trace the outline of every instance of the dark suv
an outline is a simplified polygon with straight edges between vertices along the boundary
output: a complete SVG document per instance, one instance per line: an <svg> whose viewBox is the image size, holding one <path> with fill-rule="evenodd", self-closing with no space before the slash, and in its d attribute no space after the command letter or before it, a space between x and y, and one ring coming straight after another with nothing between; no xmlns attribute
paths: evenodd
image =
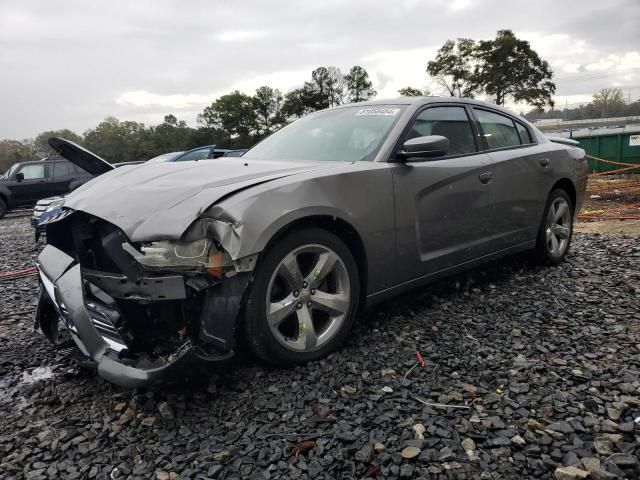
<svg viewBox="0 0 640 480"><path fill-rule="evenodd" d="M60 195L65 195L84 183L93 178L93 176L70 162L60 158L37 161L15 163L4 175L0 176L0 219L10 210L22 207L32 207L39 199Z"/></svg>

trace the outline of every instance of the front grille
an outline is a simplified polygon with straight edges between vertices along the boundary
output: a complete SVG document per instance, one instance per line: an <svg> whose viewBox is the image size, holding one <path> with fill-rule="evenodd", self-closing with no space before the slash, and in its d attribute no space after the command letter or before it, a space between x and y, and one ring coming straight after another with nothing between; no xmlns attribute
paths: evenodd
<svg viewBox="0 0 640 480"><path fill-rule="evenodd" d="M119 332L112 322L108 315L103 312L103 307L101 308L91 301L87 301L85 304L87 308L91 313L93 323L97 330L102 334L110 336L116 339L121 339Z"/></svg>
<svg viewBox="0 0 640 480"><path fill-rule="evenodd" d="M129 334L122 327L121 315L118 309L114 299L94 285L85 281L85 305L90 314L92 322L97 331L110 346L114 350L119 351L127 347Z"/></svg>

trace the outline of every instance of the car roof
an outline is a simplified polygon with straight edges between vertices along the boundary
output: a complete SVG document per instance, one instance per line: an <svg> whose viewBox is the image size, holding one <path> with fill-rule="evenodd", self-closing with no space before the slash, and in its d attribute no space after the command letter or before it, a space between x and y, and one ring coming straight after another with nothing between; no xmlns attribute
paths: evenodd
<svg viewBox="0 0 640 480"><path fill-rule="evenodd" d="M333 108L344 108L357 106L361 107L385 105L398 105L419 106L430 103L440 103L442 102L468 104L492 109L503 112L510 115L521 117L519 114L501 106L480 100L469 98L465 98L442 96L420 96L410 97L405 96L387 99L379 99L341 105Z"/></svg>
<svg viewBox="0 0 640 480"><path fill-rule="evenodd" d="M182 152L186 154L190 152L199 150L204 149L209 149L214 148L214 153L215 152L223 152L232 151L229 149L215 148L217 146L214 144L210 145L207 145L195 147L189 150Z"/></svg>
<svg viewBox="0 0 640 480"><path fill-rule="evenodd" d="M48 162L50 162L50 160L45 159L41 159L39 160L35 160L25 161L15 162L14 165L19 165L36 164L40 164Z"/></svg>

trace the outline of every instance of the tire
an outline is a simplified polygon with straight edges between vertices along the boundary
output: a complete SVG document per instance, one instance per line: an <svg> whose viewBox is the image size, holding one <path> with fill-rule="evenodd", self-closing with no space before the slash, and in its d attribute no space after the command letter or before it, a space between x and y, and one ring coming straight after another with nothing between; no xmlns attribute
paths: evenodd
<svg viewBox="0 0 640 480"><path fill-rule="evenodd" d="M536 256L540 263L548 265L557 265L564 261L566 255L569 249L573 232L574 207L570 198L566 191L562 189L554 189L549 196L547 202L538 232L535 250ZM558 212L559 208L562 212L559 216Z"/></svg>
<svg viewBox="0 0 640 480"><path fill-rule="evenodd" d="M319 228L307 228L292 231L268 249L258 264L245 311L244 324L245 343L254 354L267 362L277 365L289 365L302 364L322 358L337 349L351 329L357 313L360 287L357 265L349 249L336 235Z"/></svg>
<svg viewBox="0 0 640 480"><path fill-rule="evenodd" d="M7 205L5 201L1 198L0 199L0 219L4 217L6 215L7 211Z"/></svg>

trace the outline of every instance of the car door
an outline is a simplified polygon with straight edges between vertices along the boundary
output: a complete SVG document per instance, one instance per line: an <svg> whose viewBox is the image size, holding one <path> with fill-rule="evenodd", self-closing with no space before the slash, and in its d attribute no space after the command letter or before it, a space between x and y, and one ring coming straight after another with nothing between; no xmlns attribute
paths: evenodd
<svg viewBox="0 0 640 480"><path fill-rule="evenodd" d="M71 171L73 176L71 181L69 185L69 193L90 180L97 176L90 173L85 170L79 166L71 164Z"/></svg>
<svg viewBox="0 0 640 480"><path fill-rule="evenodd" d="M428 135L442 135L449 139L450 147L448 155L424 161L397 164L392 168L394 188L398 257L406 280L430 274L460 264L489 253L492 240L493 224L493 192L487 154L478 151L477 132L471 121L467 107L457 104L427 106L416 114L405 132L400 144L411 138Z"/></svg>
<svg viewBox="0 0 640 480"><path fill-rule="evenodd" d="M36 163L28 163L19 167L14 174L13 183L9 188L12 192L14 206L27 206L35 204L40 199L50 196L48 183L50 179L51 168L52 162L40 162ZM21 180L16 179L21 176Z"/></svg>
<svg viewBox="0 0 640 480"><path fill-rule="evenodd" d="M527 126L516 118L490 109L473 106L473 113L477 122L482 142L490 158L495 194L495 220L497 229L494 241L494 250L499 251L535 239L546 200L547 190L546 185L552 177L549 154L534 141L534 137Z"/></svg>
<svg viewBox="0 0 640 480"><path fill-rule="evenodd" d="M53 175L50 182L51 184L51 188L52 196L59 195L61 196L67 194L70 190L69 186L72 181L76 180L75 170L70 162L61 159L57 159L54 164Z"/></svg>

